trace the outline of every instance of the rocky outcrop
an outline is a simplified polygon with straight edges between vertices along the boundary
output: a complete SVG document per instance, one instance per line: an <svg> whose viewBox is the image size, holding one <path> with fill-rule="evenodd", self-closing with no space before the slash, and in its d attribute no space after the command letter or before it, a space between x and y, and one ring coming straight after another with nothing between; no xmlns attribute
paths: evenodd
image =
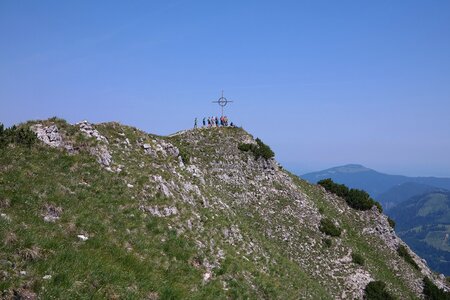
<svg viewBox="0 0 450 300"><path fill-rule="evenodd" d="M63 144L63 139L56 125L44 126L41 124L37 124L30 127L31 130L36 133L37 138L43 142L45 144L51 147L57 148L62 146Z"/></svg>
<svg viewBox="0 0 450 300"><path fill-rule="evenodd" d="M142 145L142 139L141 142L141 146L144 150L145 153L148 154L154 158L158 158L160 155L163 159L169 156L176 157L178 157L180 153L179 149L175 146L170 143L160 139L153 139L151 143L143 143Z"/></svg>
<svg viewBox="0 0 450 300"><path fill-rule="evenodd" d="M92 155L96 157L98 162L105 167L108 167L111 171L112 157L111 153L109 150L108 145L109 143L107 138L99 133L99 132L92 124L87 121L83 121L76 124L83 135L88 138L92 138L96 140L97 144L88 146L88 152ZM78 149L73 146L75 142L74 141L64 137L64 134L60 132L56 124L52 124L45 126L40 123L30 126L31 130L36 133L37 138L50 147L64 149L71 154L77 153Z"/></svg>
<svg viewBox="0 0 450 300"><path fill-rule="evenodd" d="M100 143L95 146L90 148L90 153L97 158L98 162L105 167L110 167L112 160L112 156L109 150L107 145L109 144L108 140L105 136L101 135L97 129L95 129L94 125L85 120L76 124L79 128L83 135L89 138L93 138ZM111 170L113 169L108 169Z"/></svg>
<svg viewBox="0 0 450 300"><path fill-rule="evenodd" d="M109 148L105 145L99 145L91 148L90 151L91 154L96 157L98 162L102 165L106 167L108 167L111 165L112 161L112 156L108 149Z"/></svg>
<svg viewBox="0 0 450 300"><path fill-rule="evenodd" d="M108 144L108 141L106 137L102 135L94 128L93 124L89 123L89 122L85 120L76 124L80 129L80 130L85 136L94 138L98 141Z"/></svg>

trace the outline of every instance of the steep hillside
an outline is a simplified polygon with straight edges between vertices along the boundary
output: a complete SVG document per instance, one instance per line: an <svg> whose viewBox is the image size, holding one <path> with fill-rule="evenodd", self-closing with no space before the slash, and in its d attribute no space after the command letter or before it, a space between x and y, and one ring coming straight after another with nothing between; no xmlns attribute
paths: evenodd
<svg viewBox="0 0 450 300"><path fill-rule="evenodd" d="M396 220L398 234L420 255L425 258L432 268L437 271L450 276L450 244L449 240L450 228L450 192L442 191L433 191L412 198L394 208L390 211L390 215Z"/></svg>
<svg viewBox="0 0 450 300"><path fill-rule="evenodd" d="M374 208L367 211L358 211L349 207L344 200L283 170L274 160L256 150L259 146L250 134L239 128L218 128L184 131L169 137L156 136L116 123L90 124L86 121L72 126L59 118L22 124L36 132L41 143L30 147L12 144L0 149L0 234L3 241L0 245L0 289L3 298L34 299L112 298L149 299L232 299L241 298L264 299L361 299L367 284L375 280L385 281L387 291L399 299L414 299L422 297L423 277L428 276L440 287L444 287L444 281L430 272L426 264L406 247L396 235L387 222L387 217ZM397 253L412 257L409 263Z"/></svg>

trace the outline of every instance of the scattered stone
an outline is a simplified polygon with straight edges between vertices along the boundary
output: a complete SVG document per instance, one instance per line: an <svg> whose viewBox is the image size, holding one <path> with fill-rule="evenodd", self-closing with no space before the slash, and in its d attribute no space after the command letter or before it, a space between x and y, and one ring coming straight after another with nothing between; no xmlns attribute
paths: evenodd
<svg viewBox="0 0 450 300"><path fill-rule="evenodd" d="M90 151L91 155L93 155L97 157L97 161L101 164L106 167L110 166L110 165L112 161L112 156L109 151L106 145L101 145L94 148L91 148Z"/></svg>
<svg viewBox="0 0 450 300"><path fill-rule="evenodd" d="M28 289L24 288L19 288L21 289L15 290L13 291L13 295L12 299L16 300L34 300L38 299L37 294L32 291Z"/></svg>
<svg viewBox="0 0 450 300"><path fill-rule="evenodd" d="M88 239L88 237L82 234L77 235L77 237L82 241L87 241Z"/></svg>
<svg viewBox="0 0 450 300"><path fill-rule="evenodd" d="M156 175L152 177L156 183L159 183L159 189L162 194L166 197L170 197L174 195L172 193L169 189L167 185L167 182L161 177L163 176Z"/></svg>
<svg viewBox="0 0 450 300"><path fill-rule="evenodd" d="M50 280L52 277L52 275L46 275L41 278L45 280Z"/></svg>
<svg viewBox="0 0 450 300"><path fill-rule="evenodd" d="M63 210L61 207L58 207L52 204L45 204L44 209L43 207L43 212L42 216L43 216L45 222L54 222L58 220Z"/></svg>
<svg viewBox="0 0 450 300"><path fill-rule="evenodd" d="M156 292L149 292L146 297L145 299L148 300L156 300L160 299L159 294Z"/></svg>
<svg viewBox="0 0 450 300"><path fill-rule="evenodd" d="M11 222L11 218L7 215L4 213L0 213L0 217L4 219L5 221L10 222Z"/></svg>
<svg viewBox="0 0 450 300"><path fill-rule="evenodd" d="M84 133L85 136L89 137L93 137L97 140L105 143L108 144L108 142L107 138L102 135L94 128L93 124L90 123L86 120L85 120L75 124L79 126L81 132Z"/></svg>
<svg viewBox="0 0 450 300"><path fill-rule="evenodd" d="M204 273L203 276L203 281L204 283L208 282L211 278L212 276L212 272L210 271L208 271Z"/></svg>
<svg viewBox="0 0 450 300"><path fill-rule="evenodd" d="M11 201L7 198L1 198L0 201L0 208L9 208L11 204Z"/></svg>
<svg viewBox="0 0 450 300"><path fill-rule="evenodd" d="M159 208L160 207L154 206L140 206L140 209L153 215L153 216L162 217L167 217L178 214L178 210L177 208L172 206Z"/></svg>
<svg viewBox="0 0 450 300"><path fill-rule="evenodd" d="M134 185L127 183L127 187L129 188L133 188L134 186Z"/></svg>

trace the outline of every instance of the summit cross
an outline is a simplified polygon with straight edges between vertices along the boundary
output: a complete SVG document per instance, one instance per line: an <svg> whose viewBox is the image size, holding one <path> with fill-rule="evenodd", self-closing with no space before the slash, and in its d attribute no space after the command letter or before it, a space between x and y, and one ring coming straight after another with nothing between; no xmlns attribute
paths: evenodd
<svg viewBox="0 0 450 300"><path fill-rule="evenodd" d="M223 96L223 91L222 89L222 94L220 98L218 100L211 102L214 103L218 103L221 107L221 115L223 118L224 114L224 108L228 103L232 103L234 101L228 100Z"/></svg>

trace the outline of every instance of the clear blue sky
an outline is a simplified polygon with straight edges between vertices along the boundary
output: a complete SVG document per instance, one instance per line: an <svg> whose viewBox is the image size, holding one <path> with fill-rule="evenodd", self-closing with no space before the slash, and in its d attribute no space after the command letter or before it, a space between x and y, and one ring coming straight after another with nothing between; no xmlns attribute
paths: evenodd
<svg viewBox="0 0 450 300"><path fill-rule="evenodd" d="M29 1L1 0L0 8L0 121L8 125L32 119L58 116L73 122L85 119L95 122L116 120L158 134L167 134L192 126L194 116L201 117L219 113L219 109L210 102L216 100L224 88L227 98L236 101L226 110L231 119L272 146L280 163L299 173L350 163L359 163L386 172L413 175L450 176L450 0L307 1Z"/></svg>

